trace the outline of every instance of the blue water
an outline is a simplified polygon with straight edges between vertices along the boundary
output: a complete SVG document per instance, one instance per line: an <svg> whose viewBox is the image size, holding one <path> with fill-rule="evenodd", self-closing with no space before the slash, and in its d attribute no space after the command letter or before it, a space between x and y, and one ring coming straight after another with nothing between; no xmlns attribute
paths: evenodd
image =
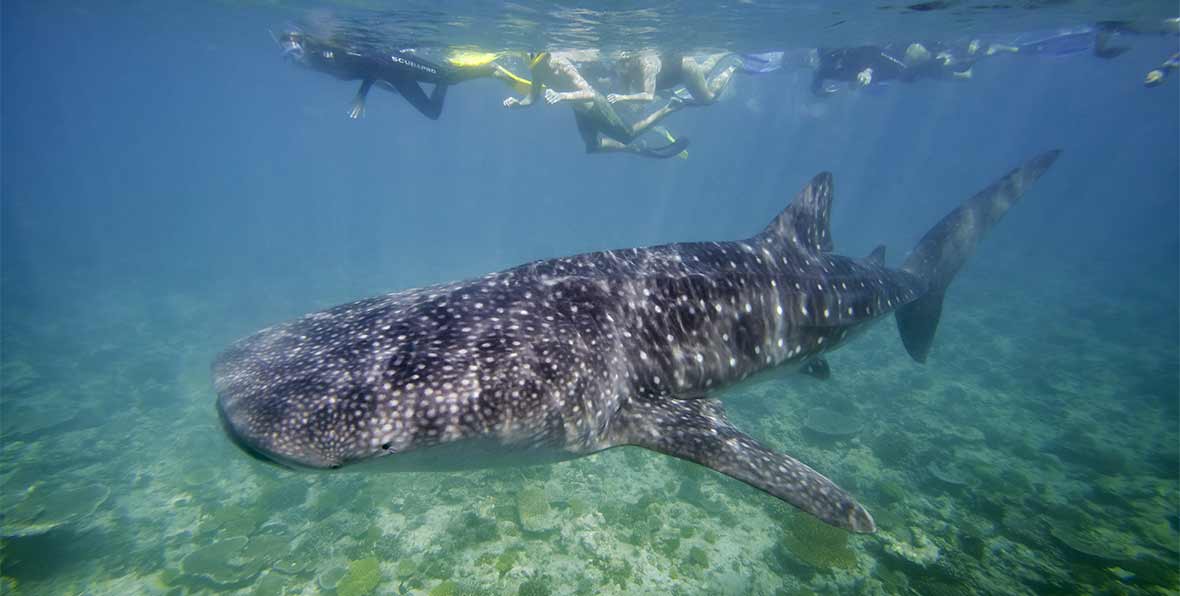
<svg viewBox="0 0 1180 596"><path fill-rule="evenodd" d="M686 160L584 154L568 108L503 109L504 85L480 79L452 87L441 120L427 121L394 95L374 92L363 121L345 117L355 86L284 63L266 29L327 19L331 7L14 2L3 5L0 95L0 503L6 537L0 540L0 591L35 594L203 593L624 594L648 593L1154 593L1178 590L1180 491L1180 206L1180 79L1145 89L1141 78L1177 49L1176 36L1129 36L1130 50L1117 58L997 56L977 63L970 81L927 81L814 99L805 67L736 78L719 104L672 114L663 124L692 142ZM910 361L888 322L831 357L834 379L825 383L789 376L722 396L740 427L829 475L873 510L882 531L872 537L833 535L772 498L707 470L631 447L545 468L431 474L299 474L254 461L230 444L218 425L208 363L230 342L268 325L368 295L474 276L544 257L667 242L741 238L760 230L817 171L835 174L834 234L838 253L861 256L883 242L895 266L934 221L1023 160L1052 147L1064 154L985 242L949 294L934 354L924 367ZM778 39L764 20L735 17L699 44L747 50L908 40L952 21L956 31L1003 33L1161 8L1127 5L1116 15L1068 9L964 21L939 11L867 25L878 11L844 7L846 27ZM627 44L618 20L598 16L580 38L572 13L531 12L513 4L470 12L479 23L509 13L514 28L456 32L467 7L457 4L404 19L433 19L421 46L477 41L515 48L539 40ZM808 412L823 405L860 421L856 434L826 441L805 429ZM669 46L717 13L686 8L684 15L655 11L642 26L667 22ZM760 14L784 18L807 8L782 5Z"/></svg>

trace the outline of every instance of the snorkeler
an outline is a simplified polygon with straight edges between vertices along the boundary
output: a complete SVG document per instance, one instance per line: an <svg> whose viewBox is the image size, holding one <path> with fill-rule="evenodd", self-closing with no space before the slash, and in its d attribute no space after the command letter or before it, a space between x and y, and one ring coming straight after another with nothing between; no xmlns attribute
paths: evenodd
<svg viewBox="0 0 1180 596"><path fill-rule="evenodd" d="M340 80L360 80L361 84L353 100L349 113L350 118L357 119L363 116L368 93L375 84L399 94L423 115L434 121L440 117L449 85L475 78L494 76L515 84L523 81L492 61L495 55L489 54L492 58L472 60L466 57L450 60L450 65L440 65L417 56L412 50L400 50L384 56L361 53L348 48L335 46L297 31L288 31L277 37L285 58L308 68L331 75ZM434 86L428 96L421 83L428 83Z"/></svg>
<svg viewBox="0 0 1180 596"><path fill-rule="evenodd" d="M958 52L950 45L937 42L924 44L917 42L908 45L904 53L903 63L905 67L900 80L910 82L921 79L972 79L972 70L975 60L971 56L979 49L975 42L970 43L963 53Z"/></svg>
<svg viewBox="0 0 1180 596"><path fill-rule="evenodd" d="M894 46L864 46L816 51L812 60L815 67L811 88L813 94L820 96L835 94L836 89L828 85L827 81L841 81L862 87L894 81L912 82L924 78L950 78L963 79L970 78L972 61L956 57L948 48L940 45L930 44L938 52L934 55L926 45L914 42L908 45L903 52L897 52Z"/></svg>
<svg viewBox="0 0 1180 596"><path fill-rule="evenodd" d="M1154 87L1160 85L1171 72L1180 68L1180 52L1174 54L1162 63L1161 66L1148 72L1144 80L1144 85L1148 87Z"/></svg>
<svg viewBox="0 0 1180 596"><path fill-rule="evenodd" d="M681 154L688 145L688 139L681 138L659 147L648 147L639 137L666 116L682 106L678 103L671 102L630 126L617 114L610 102L593 88L580 73L575 60L596 60L597 52L587 51L543 52L528 56L532 82L527 95L521 99L510 97L504 100L503 105L510 108L531 106L543 95L549 105L568 101L573 110L578 130L588 153L627 152L654 158L669 158Z"/></svg>
<svg viewBox="0 0 1180 596"><path fill-rule="evenodd" d="M673 52L643 52L619 61L627 87L642 89L638 92L629 94L610 93L606 97L608 102L612 104L623 102L650 102L654 100L657 91L669 91L681 85L687 90L687 96L673 95L671 100L689 105L707 105L715 103L739 66L740 62L727 66L711 79L706 78L721 60L730 55L726 53L709 54L701 63L692 57Z"/></svg>

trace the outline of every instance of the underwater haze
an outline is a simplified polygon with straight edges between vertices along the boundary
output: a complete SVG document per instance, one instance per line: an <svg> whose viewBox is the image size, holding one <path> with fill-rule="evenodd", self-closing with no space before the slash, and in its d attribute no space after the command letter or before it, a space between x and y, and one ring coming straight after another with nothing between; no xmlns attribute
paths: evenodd
<svg viewBox="0 0 1180 596"><path fill-rule="evenodd" d="M10 0L0 13L0 594L522 594L1180 594L1180 74L1166 68L1159 86L1146 87L1143 78L1180 50L1177 34L1142 25L1177 16L1175 3L989 2L650 4L618 11L613 4L415 2L396 7L302 2L94 2ZM831 355L827 381L786 370L712 394L746 433L826 474L873 513L876 534L850 534L709 468L633 446L554 464L459 471L292 470L252 457L232 442L219 418L210 364L234 341L277 323L365 297L478 276L539 259L676 242L742 240L762 230L818 172L834 175L834 252L859 258L883 243L888 266L898 267L927 230L952 209L1031 157L1053 148L1062 155L986 239L948 291L933 350L924 365L911 360L889 319ZM439 120L426 119L395 93L375 89L360 120L347 117L358 84L290 64L272 36L293 26L372 50L412 48L431 56L455 47L501 51L507 69L528 73L520 52L547 49L785 52L783 67L764 73L737 72L714 104L676 111L660 124L691 145L671 159L586 152L569 108L560 105L510 111L501 104L514 88L486 78L451 86ZM1088 51L999 52L975 63L968 78L843 85L826 97L813 92L807 49L978 39L1015 47L1039 34L1118 20L1120 54L1105 58Z"/></svg>

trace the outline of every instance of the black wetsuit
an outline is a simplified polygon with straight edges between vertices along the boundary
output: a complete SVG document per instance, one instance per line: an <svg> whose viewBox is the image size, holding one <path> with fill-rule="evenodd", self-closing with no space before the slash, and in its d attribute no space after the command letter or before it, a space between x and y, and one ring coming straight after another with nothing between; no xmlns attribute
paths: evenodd
<svg viewBox="0 0 1180 596"><path fill-rule="evenodd" d="M830 80L856 83L858 74L868 68L872 69L873 82L900 79L905 68L901 60L886 52L885 48L873 45L829 50L820 50L819 65L814 74L811 89L815 95L825 95L824 82Z"/></svg>
<svg viewBox="0 0 1180 596"><path fill-rule="evenodd" d="M856 83L858 75L866 69L872 68L871 84L895 80L910 82L925 78L946 78L953 73L969 71L974 61L956 61L948 65L933 56L919 64L907 65L904 60L907 46L864 46L820 51L819 65L813 77L811 89L815 95L825 95L824 81L831 80ZM933 55L950 50L945 44L929 43L923 45Z"/></svg>
<svg viewBox="0 0 1180 596"><path fill-rule="evenodd" d="M433 120L438 119L442 111L447 89L450 84L471 78L468 74L426 60L404 50L381 56L361 53L345 48L335 47L302 36L298 42L303 51L295 58L303 65L342 80L362 80L357 96L357 101L362 103L373 85L379 82L398 93L424 116ZM420 83L431 83L435 87L428 96Z"/></svg>

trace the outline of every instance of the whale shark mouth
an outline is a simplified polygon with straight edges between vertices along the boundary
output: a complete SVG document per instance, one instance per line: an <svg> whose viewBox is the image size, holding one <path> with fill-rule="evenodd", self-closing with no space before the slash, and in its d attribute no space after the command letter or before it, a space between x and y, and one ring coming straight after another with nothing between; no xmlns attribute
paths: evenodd
<svg viewBox="0 0 1180 596"><path fill-rule="evenodd" d="M301 471L332 470L340 468L342 463L302 450L298 456L288 455L253 437L246 424L231 412L227 410L226 400L223 396L216 401L220 421L225 432L234 444L254 459L287 469Z"/></svg>
<svg viewBox="0 0 1180 596"><path fill-rule="evenodd" d="M290 469L295 469L294 467L280 459L272 457L265 452L257 448L241 434L237 430L225 410L223 400L217 399L217 409L220 422L225 433L230 439L232 443L252 458L266 463Z"/></svg>

